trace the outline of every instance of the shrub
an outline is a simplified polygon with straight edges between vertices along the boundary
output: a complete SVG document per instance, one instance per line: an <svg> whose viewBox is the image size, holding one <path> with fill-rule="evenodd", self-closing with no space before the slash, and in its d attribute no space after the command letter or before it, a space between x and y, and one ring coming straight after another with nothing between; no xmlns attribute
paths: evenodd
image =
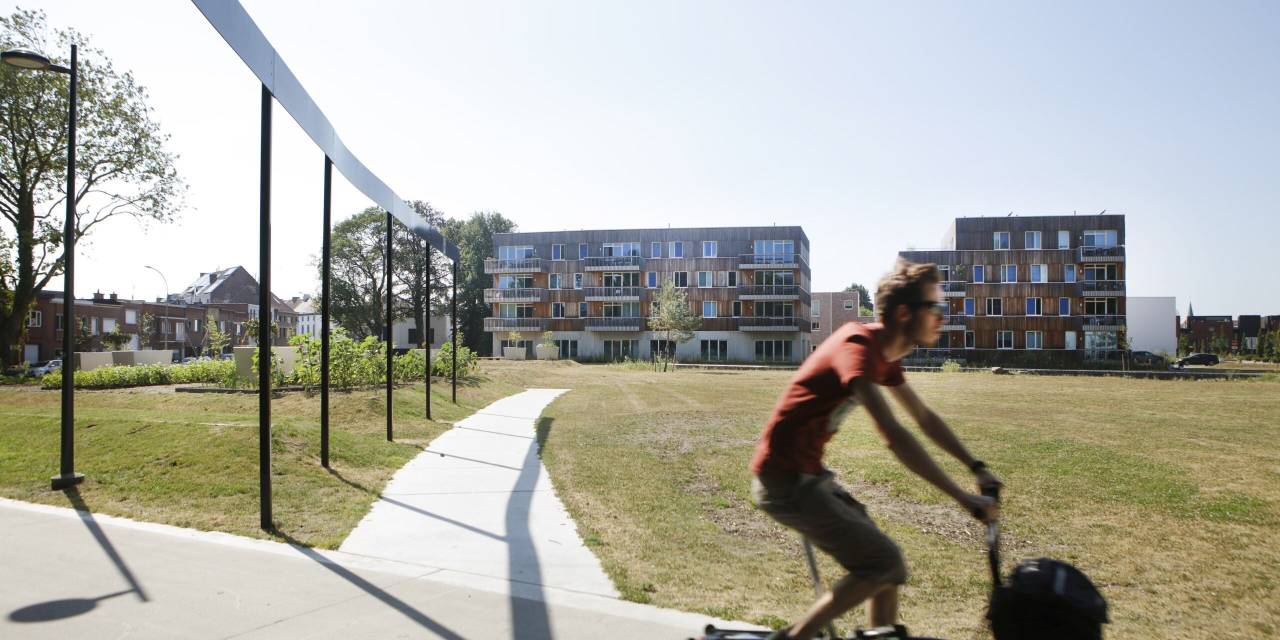
<svg viewBox="0 0 1280 640"><path fill-rule="evenodd" d="M963 370L959 361L948 359L941 364L941 371L945 373L959 373Z"/></svg>
<svg viewBox="0 0 1280 640"><path fill-rule="evenodd" d="M74 386L78 389L104 389L191 383L209 383L226 384L234 375L234 365L233 361L211 360L180 364L163 364L105 367L88 371L76 371L74 375ZM56 389L61 387L62 371L57 371L46 375L41 380L41 388L46 389Z"/></svg>

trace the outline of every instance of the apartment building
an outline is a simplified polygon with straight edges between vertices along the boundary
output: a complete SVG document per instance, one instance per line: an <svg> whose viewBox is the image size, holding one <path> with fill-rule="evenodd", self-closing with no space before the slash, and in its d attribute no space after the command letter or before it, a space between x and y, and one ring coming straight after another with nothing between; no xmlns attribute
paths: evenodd
<svg viewBox="0 0 1280 640"><path fill-rule="evenodd" d="M874 316L860 316L860 309L864 306L869 306L869 302L860 300L860 292L818 292L812 293L810 313L811 327L811 348L815 348L829 337L835 329L848 322L875 322Z"/></svg>
<svg viewBox="0 0 1280 640"><path fill-rule="evenodd" d="M494 354L511 345L508 332L520 333L517 343L533 357L533 346L544 331L552 332L562 358L584 360L646 359L673 349L680 360L692 361L799 363L811 350L808 240L800 226L784 227L749 227L567 231L495 234L492 258L485 260L485 273L492 277L492 286L483 294L492 311L484 326L493 338ZM661 335L649 330L647 319L659 288L667 281L686 291L692 310L703 319L693 339L679 345L666 345Z"/></svg>
<svg viewBox="0 0 1280 640"><path fill-rule="evenodd" d="M939 344L916 355L962 358L968 361L1054 363L1069 364L1112 357L1121 344L1126 322L1126 285L1125 228L1123 215L1068 215L1060 216L1016 216L956 218L947 230L941 249L901 251L898 255L910 261L936 263L943 275L942 294L948 307Z"/></svg>

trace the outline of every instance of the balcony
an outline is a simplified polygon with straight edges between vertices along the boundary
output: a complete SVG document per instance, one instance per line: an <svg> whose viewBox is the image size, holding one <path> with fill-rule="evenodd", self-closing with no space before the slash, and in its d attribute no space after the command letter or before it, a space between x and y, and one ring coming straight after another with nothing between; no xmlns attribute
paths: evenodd
<svg viewBox="0 0 1280 640"><path fill-rule="evenodd" d="M639 256L595 256L593 257L587 257L584 262L585 271L639 271L643 259Z"/></svg>
<svg viewBox="0 0 1280 640"><path fill-rule="evenodd" d="M1086 331L1111 331L1124 329L1126 322L1126 316L1122 315L1086 315L1082 317L1083 319L1083 329Z"/></svg>
<svg viewBox="0 0 1280 640"><path fill-rule="evenodd" d="M586 287L584 293L586 301L607 301L638 302L643 290L641 287Z"/></svg>
<svg viewBox="0 0 1280 640"><path fill-rule="evenodd" d="M1082 262L1121 262L1125 261L1125 253L1124 246L1081 246L1079 249L1079 260Z"/></svg>
<svg viewBox="0 0 1280 640"><path fill-rule="evenodd" d="M506 259L486 258L484 264L484 273L489 274L522 273L539 273L545 271L544 259L538 258Z"/></svg>
<svg viewBox="0 0 1280 640"><path fill-rule="evenodd" d="M743 300L788 301L802 301L807 303L811 300L809 293L796 285L738 285L737 290L738 297Z"/></svg>
<svg viewBox="0 0 1280 640"><path fill-rule="evenodd" d="M485 304L500 303L523 303L546 302L549 290L542 288L491 288L484 290L484 300Z"/></svg>
<svg viewBox="0 0 1280 640"><path fill-rule="evenodd" d="M739 256L739 270L762 269L797 269L804 266L804 260L800 254L743 254Z"/></svg>
<svg viewBox="0 0 1280 640"><path fill-rule="evenodd" d="M545 318L484 318L484 330L487 332L505 332L509 331L526 332L541 332L547 329L549 319Z"/></svg>
<svg viewBox="0 0 1280 640"><path fill-rule="evenodd" d="M1086 280L1081 283L1082 295L1088 297L1112 297L1125 295L1125 281L1121 280Z"/></svg>
<svg viewBox="0 0 1280 640"><path fill-rule="evenodd" d="M967 329L970 316L964 315L956 315L946 315L942 316L942 331L958 331Z"/></svg>
<svg viewBox="0 0 1280 640"><path fill-rule="evenodd" d="M589 317L585 319L585 330L592 331L638 332L644 330L646 325L646 318L642 317Z"/></svg>
<svg viewBox="0 0 1280 640"><path fill-rule="evenodd" d="M945 281L940 284L943 297L964 297L968 283L963 281Z"/></svg>
<svg viewBox="0 0 1280 640"><path fill-rule="evenodd" d="M800 319L796 317L782 317L748 316L739 319L739 330L746 332L794 332L800 330Z"/></svg>

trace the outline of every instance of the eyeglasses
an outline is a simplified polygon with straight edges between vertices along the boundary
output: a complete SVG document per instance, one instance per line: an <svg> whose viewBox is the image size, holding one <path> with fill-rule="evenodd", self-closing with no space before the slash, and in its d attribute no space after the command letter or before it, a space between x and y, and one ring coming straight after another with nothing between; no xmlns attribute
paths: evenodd
<svg viewBox="0 0 1280 640"><path fill-rule="evenodd" d="M920 300L909 304L913 312L921 308L927 308L937 317L941 317L947 314L949 309L947 303L939 301L937 302L929 300Z"/></svg>

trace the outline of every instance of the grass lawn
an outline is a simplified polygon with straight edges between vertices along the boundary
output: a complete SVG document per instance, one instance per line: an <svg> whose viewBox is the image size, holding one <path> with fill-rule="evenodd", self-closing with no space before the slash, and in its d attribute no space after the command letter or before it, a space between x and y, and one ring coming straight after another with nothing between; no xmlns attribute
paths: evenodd
<svg viewBox="0 0 1280 640"><path fill-rule="evenodd" d="M1107 637L1138 639L1188 637L1271 637L1280 632L1280 506L1280 385L1273 381L1173 381L938 373L908 375L915 388L1007 482L1005 520L1007 562L1042 555L1069 560L1087 571L1111 601L1113 621ZM543 458L563 500L625 598L773 625L798 616L813 598L797 539L750 506L746 465L762 423L789 376L789 372L684 371L662 374L612 366L493 362L484 369L495 380L537 379L539 386L574 388L547 409ZM979 526L941 495L897 464L878 441L864 412L854 411L828 449L828 462L904 549L913 574L904 592L902 619L918 633L955 639L984 637L981 618L989 586ZM864 611L842 621L846 629L865 621ZM835 564L823 562L824 577L837 576ZM946 462L948 471L967 474L956 463Z"/></svg>
<svg viewBox="0 0 1280 640"><path fill-rule="evenodd" d="M269 538L259 527L257 395L173 393L173 387L146 387L122 390L76 392L76 466L87 478L77 489L84 506L96 512L148 521ZM451 404L448 381L436 379L432 386L434 422L425 420L423 386L397 388L394 398L396 443L385 440L385 390L331 393L331 473L319 465L319 396L292 392L272 401L273 505L276 528L291 540L318 547L336 548L367 511L377 494L394 473L453 422L506 395L522 390L508 383L482 377L472 381L459 381L458 405ZM58 472L59 392L12 386L0 388L0 497L70 507L75 496L50 490L49 478Z"/></svg>

